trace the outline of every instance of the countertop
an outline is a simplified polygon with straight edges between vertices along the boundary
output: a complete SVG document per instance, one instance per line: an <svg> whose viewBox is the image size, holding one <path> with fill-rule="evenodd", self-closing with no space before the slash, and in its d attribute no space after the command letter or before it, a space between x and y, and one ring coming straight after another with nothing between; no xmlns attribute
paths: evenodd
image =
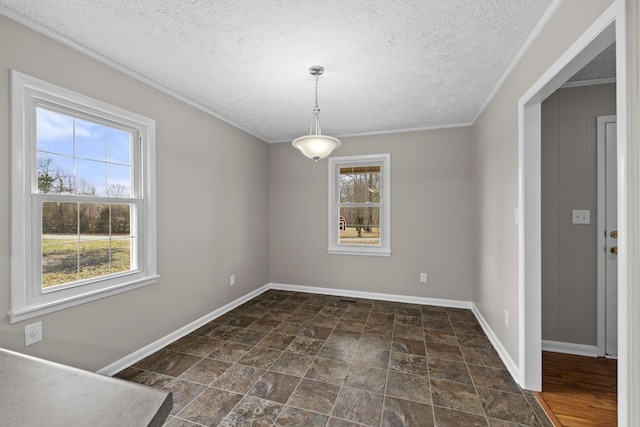
<svg viewBox="0 0 640 427"><path fill-rule="evenodd" d="M5 427L36 426L113 427L162 426L173 406L172 394L145 386L21 354L0 348L0 426Z"/></svg>

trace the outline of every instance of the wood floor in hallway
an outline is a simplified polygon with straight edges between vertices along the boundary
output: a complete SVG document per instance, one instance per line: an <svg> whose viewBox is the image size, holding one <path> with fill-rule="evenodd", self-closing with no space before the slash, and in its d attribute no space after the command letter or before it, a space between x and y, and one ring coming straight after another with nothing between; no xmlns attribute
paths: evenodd
<svg viewBox="0 0 640 427"><path fill-rule="evenodd" d="M536 396L556 427L617 426L617 361L612 359L586 357L544 352L543 357L543 391Z"/></svg>

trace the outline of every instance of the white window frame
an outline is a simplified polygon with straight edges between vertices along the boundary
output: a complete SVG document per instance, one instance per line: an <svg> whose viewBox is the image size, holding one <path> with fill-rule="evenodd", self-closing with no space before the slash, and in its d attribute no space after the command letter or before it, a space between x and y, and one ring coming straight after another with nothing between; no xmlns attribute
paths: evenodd
<svg viewBox="0 0 640 427"><path fill-rule="evenodd" d="M391 256L391 193L391 182L390 153L333 157L328 158L328 176L329 184L328 217L328 254L375 256ZM347 245L339 243L339 214L340 210L339 189L339 171L341 167L350 167L360 165L381 165L381 179L380 222L381 228L380 245Z"/></svg>
<svg viewBox="0 0 640 427"><path fill-rule="evenodd" d="M156 247L155 167L155 121L142 116L15 71L11 69L11 116L10 169L11 185L10 208L10 279L11 301L9 316L11 324L151 284L157 282ZM44 196L38 193L36 158L36 109L38 105L53 107L78 115L116 123L138 134L139 141L135 141L132 156L135 177L133 184L138 186L132 199L93 197L85 202L108 203L125 202L134 205L130 232L137 238L137 251L133 251L132 270L126 272L82 280L76 284L43 290L41 283L41 204L43 200L79 202L82 196L53 194Z"/></svg>

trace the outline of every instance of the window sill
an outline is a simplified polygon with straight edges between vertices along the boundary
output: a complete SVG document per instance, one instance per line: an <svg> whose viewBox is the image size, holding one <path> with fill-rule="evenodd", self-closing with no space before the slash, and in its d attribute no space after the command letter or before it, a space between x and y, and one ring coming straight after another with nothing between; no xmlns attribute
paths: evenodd
<svg viewBox="0 0 640 427"><path fill-rule="evenodd" d="M328 249L327 252L331 255L347 255L366 256L389 257L393 254L389 251L383 251L357 250L333 249Z"/></svg>
<svg viewBox="0 0 640 427"><path fill-rule="evenodd" d="M159 275L153 275L121 283L111 286L53 301L31 304L9 312L9 323L12 324L79 305L135 289L156 283Z"/></svg>

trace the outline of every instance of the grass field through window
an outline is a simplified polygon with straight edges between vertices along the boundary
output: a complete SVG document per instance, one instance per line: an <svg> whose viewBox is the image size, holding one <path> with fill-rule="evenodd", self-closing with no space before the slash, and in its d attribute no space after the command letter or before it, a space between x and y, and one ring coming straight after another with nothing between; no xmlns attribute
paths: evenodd
<svg viewBox="0 0 640 427"><path fill-rule="evenodd" d="M356 226L352 227L347 227L339 232L340 244L350 244L373 245L380 245L380 236L379 227L370 227L370 231L367 231L365 226L360 227L360 231L359 234Z"/></svg>
<svg viewBox="0 0 640 427"><path fill-rule="evenodd" d="M46 288L89 278L98 277L120 272L131 270L131 238L127 236L120 239L116 238L111 239L107 236L90 236L90 240L65 240L56 235L56 238L42 238L42 287Z"/></svg>

